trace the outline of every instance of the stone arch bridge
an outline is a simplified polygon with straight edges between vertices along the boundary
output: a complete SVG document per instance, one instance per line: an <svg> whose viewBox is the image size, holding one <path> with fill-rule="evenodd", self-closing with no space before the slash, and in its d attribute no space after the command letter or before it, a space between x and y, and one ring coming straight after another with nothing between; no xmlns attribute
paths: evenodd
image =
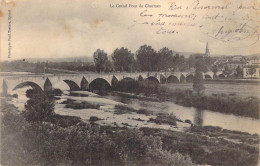
<svg viewBox="0 0 260 166"><path fill-rule="evenodd" d="M112 86L114 80L119 81L125 78L130 78L136 80L143 79L147 79L152 81L156 81L158 83L171 83L169 82L175 83L192 82L194 73L188 72L183 72L167 73L167 75L162 72L148 72L144 73L113 73L99 74L95 73L91 74L51 74L39 75L31 74L17 75L13 74L2 76L0 78L0 84L2 88L2 94L11 94L12 91L16 89L21 88L25 86L30 86L39 90L47 91L53 89L60 89L61 83L65 83L69 86L70 90L86 90L93 84L101 81L105 82L108 86ZM203 73L203 79L213 79L213 72Z"/></svg>

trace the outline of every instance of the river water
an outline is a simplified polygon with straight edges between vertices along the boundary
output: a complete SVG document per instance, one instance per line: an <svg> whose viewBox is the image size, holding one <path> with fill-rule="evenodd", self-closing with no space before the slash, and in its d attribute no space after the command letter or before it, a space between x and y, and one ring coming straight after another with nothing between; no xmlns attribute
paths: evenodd
<svg viewBox="0 0 260 166"><path fill-rule="evenodd" d="M260 120L239 116L234 115L215 112L208 110L199 110L192 107L187 107L181 106L171 102L157 102L131 98L127 98L115 95L100 96L90 92L82 91L77 91L77 93L86 95L84 97L80 96L70 95L69 91L64 90L64 92L59 101L58 99L55 106L55 112L62 115L68 115L81 117L84 120L88 120L91 116L95 116L101 119L100 124L116 124L114 123L121 124L126 123L130 126L137 127L154 127L146 122L151 118L155 118L155 114L160 113L165 113L172 114L184 121L189 120L194 124L202 126L216 126L220 127L224 129L233 130L251 133L252 134L256 133L260 135L260 131L259 128L260 124ZM148 116L141 114L132 114L114 115L114 109L115 105L126 105L133 108L138 109L144 108L145 109L153 112L154 115ZM61 104L61 102L66 100L71 99L77 102L85 101L91 103L100 105L100 109L83 109L77 110L69 108L65 108L65 104ZM18 107L20 110L24 110L24 103L28 100L25 95L26 87L15 92L18 93L18 99L12 99L11 103ZM154 126L160 128L169 129L169 126ZM138 119L138 118L145 122L138 121L134 121L131 119Z"/></svg>
<svg viewBox="0 0 260 166"><path fill-rule="evenodd" d="M176 115L179 118L184 121L185 120L190 120L193 124L201 126L217 126L225 129L245 132L252 133L256 133L260 134L259 125L260 127L260 120L255 119L247 117L238 116L230 114L226 114L217 112L215 112L208 110L200 110L193 107L186 107L178 105L172 102L159 102L143 101L139 99L122 99L121 97L115 96L110 96L110 98L112 98L117 101L121 101L130 105L131 105L136 108L147 108L148 110L152 110L156 112L163 112Z"/></svg>

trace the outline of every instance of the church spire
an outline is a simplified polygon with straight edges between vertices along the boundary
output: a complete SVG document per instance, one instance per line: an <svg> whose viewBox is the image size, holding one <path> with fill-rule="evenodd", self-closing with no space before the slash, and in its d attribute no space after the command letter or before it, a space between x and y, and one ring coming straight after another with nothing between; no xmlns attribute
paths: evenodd
<svg viewBox="0 0 260 166"><path fill-rule="evenodd" d="M211 55L210 54L208 46L208 42L207 41L205 54L207 56Z"/></svg>

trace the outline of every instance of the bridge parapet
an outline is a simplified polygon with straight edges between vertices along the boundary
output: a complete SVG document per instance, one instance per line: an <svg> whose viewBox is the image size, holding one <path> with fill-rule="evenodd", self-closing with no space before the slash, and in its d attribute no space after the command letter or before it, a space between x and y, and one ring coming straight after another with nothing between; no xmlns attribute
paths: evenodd
<svg viewBox="0 0 260 166"><path fill-rule="evenodd" d="M30 82L34 83L44 90L44 85L46 81L47 77L49 79L48 81L48 88L50 88L49 86L52 85L52 88L56 88L60 89L62 87L69 89L69 87L64 81L66 80L76 85L80 88L83 77L85 78L84 83L84 84L88 83L89 84L96 79L99 78L106 80L111 87L111 82L114 75L118 80L119 81L127 77L129 77L133 79L138 80L139 76L142 76L143 80L149 77L154 77L160 82L161 82L161 78L162 76L167 78L168 77L172 75L177 77L180 83L181 77L182 76L186 77L189 75L194 74L190 72L178 72L168 73L160 72L144 72L140 73L113 73L99 74L95 73L89 74L59 74L53 75L55 74L39 75L27 75L19 76L21 75L6 76L0 77L0 84L2 88L5 87L6 92L10 94L12 94L12 90L18 85L23 83ZM213 77L213 73L206 73L208 74ZM6 85L3 84L4 81Z"/></svg>

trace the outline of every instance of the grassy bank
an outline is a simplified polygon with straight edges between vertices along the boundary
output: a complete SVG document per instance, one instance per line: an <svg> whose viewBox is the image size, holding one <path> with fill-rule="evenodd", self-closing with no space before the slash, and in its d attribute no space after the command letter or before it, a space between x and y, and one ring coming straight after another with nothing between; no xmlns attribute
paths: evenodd
<svg viewBox="0 0 260 166"><path fill-rule="evenodd" d="M189 107L195 107L199 109L205 109L218 112L248 117L259 119L260 107L259 103L260 101L258 97L244 97L238 96L234 93L228 93L230 94L222 93L219 94L215 93L208 95L202 94L204 95L199 95L195 94L192 90L186 89L177 89L169 87L164 85L160 85L155 82L147 80L137 81L129 79L130 80L125 80L118 83L116 89L116 90L124 93L119 94L124 97L139 98L146 100L153 100L157 101L162 100L169 100L174 102L177 104ZM128 94L132 92L134 94Z"/></svg>
<svg viewBox="0 0 260 166"><path fill-rule="evenodd" d="M236 96L224 94L213 94L209 96L205 95L200 95L200 96L195 94L190 90L168 90L170 89L163 87L165 88L161 88L158 94L158 98L165 100L170 100L178 104L185 106L191 107L195 107L199 109L206 109L218 112L231 114L259 119L259 98L254 97L242 98Z"/></svg>
<svg viewBox="0 0 260 166"><path fill-rule="evenodd" d="M141 166L145 165L150 166L170 166L174 165L179 166L188 166L193 165L191 158L187 155L183 155L177 152L172 152L164 148L163 142L159 136L147 136L141 131L137 129L103 127L93 124L88 124L81 121L77 121L72 117L56 116L52 120L37 122L28 122L13 106L7 105L1 108L2 113L1 120L1 164L6 166L25 165L73 165L108 166Z"/></svg>
<svg viewBox="0 0 260 166"><path fill-rule="evenodd" d="M6 105L1 108L2 113L1 120L1 147L2 155L1 165L73 165L108 166L137 166L141 165L150 166L187 166L197 164L224 165L228 166L233 165L240 165L255 166L258 162L259 151L258 147L259 143L259 136L250 134L225 130L215 127L193 127L186 132L179 132L148 128L133 129L105 126L99 126L94 123L90 124L82 122L79 118L67 116L53 115L51 120L39 122L29 122L12 106ZM166 123L173 122L171 118L162 116L155 119L156 123ZM117 111L122 110L121 114L126 111L137 111L119 107Z"/></svg>
<svg viewBox="0 0 260 166"><path fill-rule="evenodd" d="M258 164L259 152L258 144L259 144L259 135L250 135L246 133L240 133L234 134L236 132L219 129L219 130L214 127L195 127L190 129L190 131L184 132L167 131L149 128L141 128L140 130L144 132L145 135L153 135L160 136L164 145L167 145L166 149L173 151L171 152L177 151L182 154L188 154L196 164L206 164L214 166L229 166L233 165L240 166L255 166ZM247 141L240 143L235 142L228 139L228 135L231 137L232 134L237 137L247 139ZM256 144L253 143L248 144L250 140L254 140ZM256 146L251 146L253 144ZM211 131L208 130L211 129Z"/></svg>
<svg viewBox="0 0 260 166"><path fill-rule="evenodd" d="M206 79L205 82L210 83L235 83L233 84L242 83L250 83L259 84L260 82L260 80L258 79Z"/></svg>

